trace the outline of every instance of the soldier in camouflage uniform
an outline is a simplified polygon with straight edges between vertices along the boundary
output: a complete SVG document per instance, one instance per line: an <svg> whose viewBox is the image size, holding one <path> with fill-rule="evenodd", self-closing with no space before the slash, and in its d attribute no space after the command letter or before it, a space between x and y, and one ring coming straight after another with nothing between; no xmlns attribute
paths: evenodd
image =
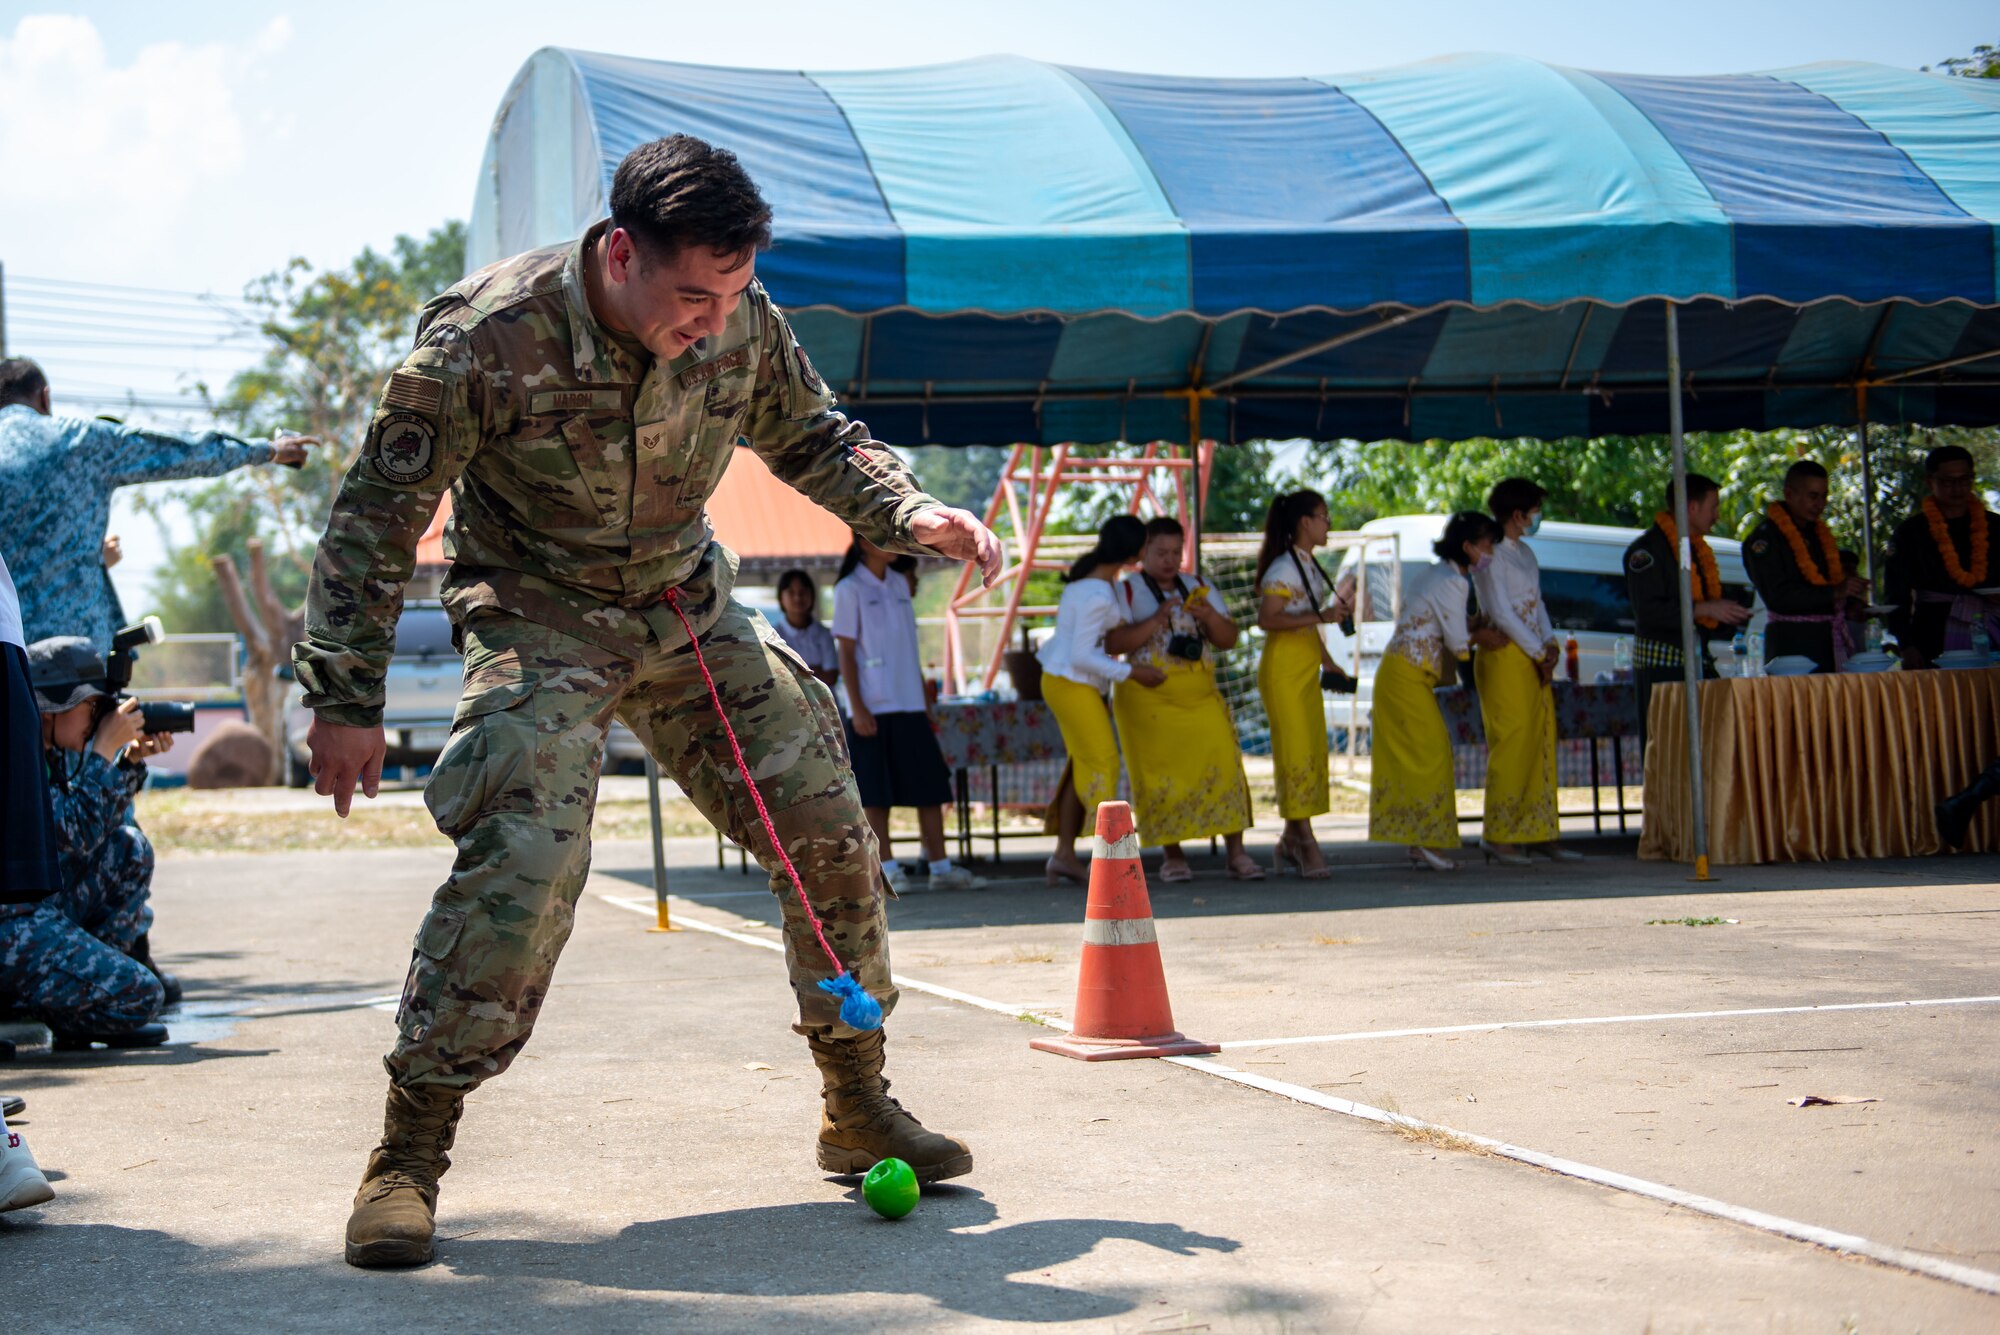
<svg viewBox="0 0 2000 1335"><path fill-rule="evenodd" d="M965 1144L924 1129L887 1094L881 1033L849 1029L818 981L831 976L735 766L675 608L692 625L776 828L842 961L887 1012L893 1005L877 850L858 803L831 694L760 616L732 600L736 558L714 541L703 510L741 438L786 481L886 548L974 559L997 574L999 545L974 518L925 496L896 458L842 414L752 272L755 251L768 243L769 211L732 155L681 135L637 148L616 172L609 220L570 245L527 253L477 272L424 309L414 350L389 380L361 454L345 480L317 556L296 668L316 718L309 736L317 785L344 816L356 780L371 797L381 768L383 677L415 545L447 486L455 497L444 598L464 643L466 688L425 798L459 855L420 929L398 1019L383 1140L371 1156L347 1231L346 1258L356 1265L415 1264L430 1259L437 1187L466 1093L507 1067L532 1033L588 871L591 819L606 729L622 719L713 822L758 854L782 903L788 964L804 1034L823 1073L822 1169L856 1173L893 1154L930 1182L970 1170Z"/></svg>

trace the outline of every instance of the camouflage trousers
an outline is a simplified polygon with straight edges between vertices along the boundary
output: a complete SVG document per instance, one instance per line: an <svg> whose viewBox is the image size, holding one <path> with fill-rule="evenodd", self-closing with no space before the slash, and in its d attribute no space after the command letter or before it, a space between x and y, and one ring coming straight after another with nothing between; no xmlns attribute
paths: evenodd
<svg viewBox="0 0 2000 1335"><path fill-rule="evenodd" d="M152 973L125 954L152 925L149 898L155 858L148 838L133 825L122 825L106 840L88 867L72 878L68 857L63 859L66 887L38 903L0 906L0 1005L24 1012L57 1030L112 1032L126 1030L154 1020L163 1005L163 991Z"/></svg>
<svg viewBox="0 0 2000 1335"><path fill-rule="evenodd" d="M395 1084L467 1091L505 1070L527 1041L540 1013L590 865L591 825L606 734L614 719L624 722L710 821L756 855L780 900L788 970L799 1008L798 1032L849 1038L835 1000L816 986L831 973L756 813L690 649L653 646L639 660L623 656L522 618L480 611L464 627L466 687L425 793L439 829L458 844L455 865L420 927L398 1016L399 1040L384 1061ZM894 1005L877 851L855 792L832 695L759 614L731 601L700 643L753 778L837 954L886 1012Z"/></svg>
<svg viewBox="0 0 2000 1335"><path fill-rule="evenodd" d="M0 1005L29 1015L56 1030L78 1032L120 1032L155 1020L165 1000L160 983L147 968L76 924L55 896L36 904L0 905Z"/></svg>
<svg viewBox="0 0 2000 1335"><path fill-rule="evenodd" d="M146 834L130 823L120 825L99 848L89 865L72 878L72 864L67 855L63 858L66 887L51 899L73 923L120 952L129 951L141 936L149 932L154 916L150 904L150 887L155 867L154 851Z"/></svg>

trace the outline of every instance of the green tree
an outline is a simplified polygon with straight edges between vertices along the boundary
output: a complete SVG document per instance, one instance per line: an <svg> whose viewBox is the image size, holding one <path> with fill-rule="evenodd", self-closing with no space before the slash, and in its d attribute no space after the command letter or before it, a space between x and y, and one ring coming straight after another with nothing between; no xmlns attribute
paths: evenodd
<svg viewBox="0 0 2000 1335"><path fill-rule="evenodd" d="M900 449L925 491L946 504L983 515L994 494L1000 474L1007 462L1010 452L1006 447L982 446L925 446Z"/></svg>
<svg viewBox="0 0 2000 1335"><path fill-rule="evenodd" d="M271 584L288 606L302 598L313 552L341 478L357 454L381 385L410 345L421 306L463 275L465 228L451 220L421 238L397 236L386 254L367 247L344 268L319 271L300 258L251 284L246 297L261 314L260 329L271 345L258 365L234 377L211 410L231 429L247 437L265 437L280 429L319 437L326 444L300 469L243 469L171 499L151 502L155 514L172 503L183 506L194 528L193 541L174 550L150 589L153 605L172 630L235 630L210 568L212 557L225 554L246 566L248 540L260 537L272 553Z"/></svg>
<svg viewBox="0 0 2000 1335"><path fill-rule="evenodd" d="M1977 44L1969 56L1955 56L1939 61L1938 68L1949 74L1964 77L2000 79L2000 47L1993 44Z"/></svg>

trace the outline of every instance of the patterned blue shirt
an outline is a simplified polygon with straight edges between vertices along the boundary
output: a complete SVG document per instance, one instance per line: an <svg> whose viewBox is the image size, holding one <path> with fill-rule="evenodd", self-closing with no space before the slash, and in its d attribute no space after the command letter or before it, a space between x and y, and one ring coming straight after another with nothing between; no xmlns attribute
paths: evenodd
<svg viewBox="0 0 2000 1335"><path fill-rule="evenodd" d="M271 447L210 431L192 440L107 421L45 416L23 403L0 407L0 550L5 550L19 594L27 643L58 635L83 635L107 653L122 613L100 555L114 488L146 482L214 476L272 459Z"/></svg>

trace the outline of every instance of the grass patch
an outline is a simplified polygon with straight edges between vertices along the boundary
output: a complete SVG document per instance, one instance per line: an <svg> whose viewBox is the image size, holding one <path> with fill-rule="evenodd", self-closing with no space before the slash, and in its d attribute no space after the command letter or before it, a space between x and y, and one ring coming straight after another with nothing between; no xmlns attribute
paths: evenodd
<svg viewBox="0 0 2000 1335"><path fill-rule="evenodd" d="M1382 1110L1388 1114L1387 1127L1402 1140L1432 1148L1491 1158L1493 1152L1483 1144L1459 1132L1425 1123L1401 1113L1397 1101L1392 1097L1381 1100Z"/></svg>
<svg viewBox="0 0 2000 1335"><path fill-rule="evenodd" d="M1650 920L1645 925L1675 925L1689 927L1705 927L1719 925L1735 925L1739 920L1715 916L1705 917L1690 917Z"/></svg>
<svg viewBox="0 0 2000 1335"><path fill-rule="evenodd" d="M142 792L137 799L138 820L157 849L164 853L231 854L387 848L449 848L451 843L438 832L427 809L420 805L377 805L357 797L346 820L335 815L330 800L310 808L265 809L229 801L227 795L172 789ZM648 814L645 802L601 803L595 815L595 839L642 839L648 836ZM662 825L668 837L710 834L712 829L690 802L680 800L663 802Z"/></svg>
<svg viewBox="0 0 2000 1335"><path fill-rule="evenodd" d="M1009 954L988 959L980 962L989 965L1044 964L1056 962L1056 955L1053 949L1039 948L1016 947Z"/></svg>
<svg viewBox="0 0 2000 1335"><path fill-rule="evenodd" d="M1470 1154L1490 1158L1493 1152L1483 1144L1460 1133L1393 1115L1388 1125L1395 1134L1406 1141L1436 1149Z"/></svg>

